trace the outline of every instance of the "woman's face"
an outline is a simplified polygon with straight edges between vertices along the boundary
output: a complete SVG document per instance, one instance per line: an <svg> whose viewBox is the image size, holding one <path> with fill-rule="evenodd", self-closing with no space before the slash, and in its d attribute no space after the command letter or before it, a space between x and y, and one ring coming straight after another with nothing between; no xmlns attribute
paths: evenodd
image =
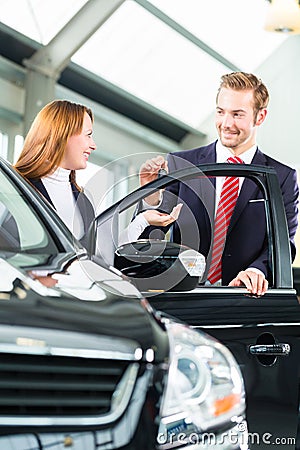
<svg viewBox="0 0 300 450"><path fill-rule="evenodd" d="M96 149L96 145L93 139L92 134L93 131L92 126L92 121L89 115L85 113L84 117L82 130L80 134L74 135L69 138L66 147L64 155L59 167L70 170L77 170L86 168L88 159L92 151Z"/></svg>

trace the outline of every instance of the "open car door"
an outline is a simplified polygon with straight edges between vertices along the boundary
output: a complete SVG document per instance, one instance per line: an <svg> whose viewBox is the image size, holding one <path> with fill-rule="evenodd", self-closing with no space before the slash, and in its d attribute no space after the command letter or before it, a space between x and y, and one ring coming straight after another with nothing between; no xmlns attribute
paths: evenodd
<svg viewBox="0 0 300 450"><path fill-rule="evenodd" d="M198 190L199 183L210 184L213 177L232 175L250 179L261 192L260 207L264 208L270 273L270 285L266 294L259 298L250 295L246 289L223 286L206 286L205 281L205 272L200 274L196 284L192 275L190 284L185 272L179 273L175 264L185 247L190 247L191 241L181 243L182 247L174 249L173 243L168 243L165 237L157 255L150 241L131 243L130 264L118 266L141 290L152 306L164 315L170 315L180 319L199 329L203 329L226 345L235 356L243 374L246 388L247 414L249 429L249 448L269 448L270 444L292 449L300 447L297 438L299 399L300 326L300 307L293 285L290 250L286 218L282 197L275 169L260 166L244 165L213 164L190 167L165 176L133 192L98 216L96 221L98 239L91 239L90 255L98 254L108 265L118 265L116 254L120 256L120 247L118 241L122 226L127 226L142 199L159 189L172 190L172 184L180 181ZM168 264L158 273L153 269L162 262L173 260L174 264ZM186 234L201 239L196 228L191 225ZM168 280L179 280L183 280L185 276L188 282L178 286L172 281L169 287L164 284ZM203 202L209 203L212 193L207 196L206 189L200 188ZM136 267L126 272L123 267ZM112 242L108 249L103 243ZM149 265L143 272L145 262ZM172 229L168 233L172 239ZM126 258L126 254L121 252L121 256ZM143 252L146 248L146 260Z"/></svg>

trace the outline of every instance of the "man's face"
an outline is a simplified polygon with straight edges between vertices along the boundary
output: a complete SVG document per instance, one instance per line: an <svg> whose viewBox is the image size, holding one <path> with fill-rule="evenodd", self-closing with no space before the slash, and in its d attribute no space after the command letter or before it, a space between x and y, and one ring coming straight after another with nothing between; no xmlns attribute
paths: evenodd
<svg viewBox="0 0 300 450"><path fill-rule="evenodd" d="M238 91L226 88L222 88L219 93L217 100L216 115L215 123L221 143L226 147L230 148L237 155L242 153L255 144L256 138L256 128L263 121L264 117L260 120L254 120L253 99L253 92L250 90L246 90Z"/></svg>

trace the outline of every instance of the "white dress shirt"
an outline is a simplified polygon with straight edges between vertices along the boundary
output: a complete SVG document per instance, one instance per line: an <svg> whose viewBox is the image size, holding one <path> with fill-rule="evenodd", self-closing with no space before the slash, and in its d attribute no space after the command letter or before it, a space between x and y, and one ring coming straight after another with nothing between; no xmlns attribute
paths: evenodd
<svg viewBox="0 0 300 450"><path fill-rule="evenodd" d="M223 146L218 139L216 146L216 163L222 163L227 162L227 158L234 156L234 153L228 148ZM245 164L251 164L252 161L257 148L256 144L239 156ZM218 203L220 199L221 192L225 177L216 177L216 193L215 214L217 210ZM250 270L259 274L263 274L258 268L250 267L245 270ZM239 193L243 183L244 178L240 177L239 180ZM222 284L221 283L221 279L214 284L218 285ZM210 284L208 280L206 284Z"/></svg>
<svg viewBox="0 0 300 450"><path fill-rule="evenodd" d="M228 158L234 156L233 152L228 148L223 146L220 141L217 141L216 148L216 163L226 163ZM251 164L257 147L258 146L254 145L248 150L240 155L239 156L245 164ZM220 198L221 192L225 177L216 177L216 210ZM242 176L239 180L239 193L244 180L244 179Z"/></svg>
<svg viewBox="0 0 300 450"><path fill-rule="evenodd" d="M119 238L118 245L123 245L127 243L136 241L139 237L141 234L149 224L145 217L144 217L143 213L139 213L130 224L129 224L127 228L120 233Z"/></svg>

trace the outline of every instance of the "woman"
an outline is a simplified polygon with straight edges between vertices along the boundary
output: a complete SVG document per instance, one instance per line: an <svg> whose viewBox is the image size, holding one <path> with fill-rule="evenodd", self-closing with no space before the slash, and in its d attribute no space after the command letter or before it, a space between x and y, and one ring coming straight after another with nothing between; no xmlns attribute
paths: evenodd
<svg viewBox="0 0 300 450"><path fill-rule="evenodd" d="M76 182L76 170L86 168L88 159L92 151L97 148L92 136L93 112L85 106L64 100L55 100L45 106L37 115L25 139L23 149L18 160L15 165L15 169L35 187L52 205L56 210L58 214L77 238L85 244L84 237L94 216L94 210L92 205Z"/></svg>
<svg viewBox="0 0 300 450"><path fill-rule="evenodd" d="M26 137L22 151L19 158L14 167L27 180L49 201L56 210L58 214L68 227L83 245L87 244L85 236L94 217L94 209L91 203L76 182L76 170L86 169L88 159L92 151L96 150L96 145L93 139L93 113L88 107L65 100L54 100L45 106L37 115ZM158 211L142 213L130 224L122 238L122 242L135 239L148 224L165 226L176 219L171 215L159 213Z"/></svg>

